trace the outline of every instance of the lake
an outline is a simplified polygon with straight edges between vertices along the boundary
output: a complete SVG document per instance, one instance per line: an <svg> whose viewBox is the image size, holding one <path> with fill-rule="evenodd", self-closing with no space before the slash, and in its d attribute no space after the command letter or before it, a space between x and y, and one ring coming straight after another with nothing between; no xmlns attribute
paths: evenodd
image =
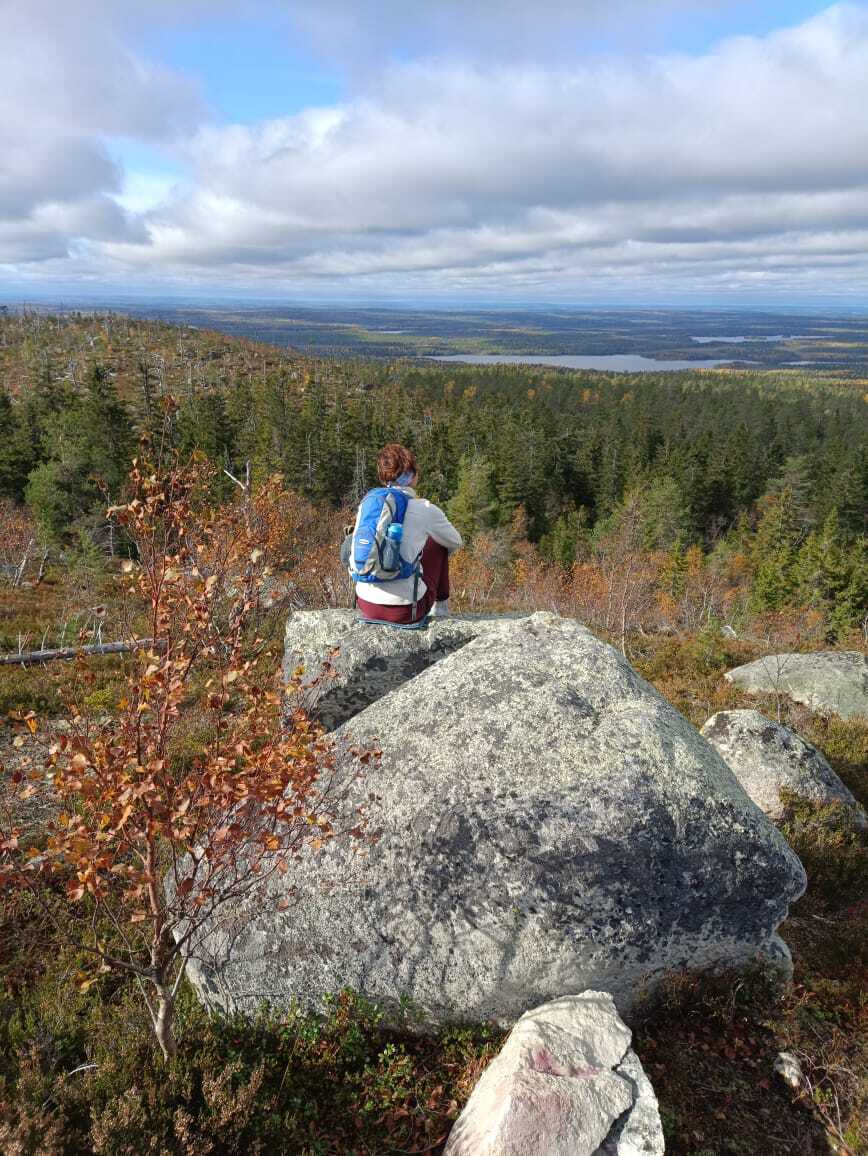
<svg viewBox="0 0 868 1156"><path fill-rule="evenodd" d="M798 340L822 340L822 335L796 334L785 335L781 334L776 335L754 336L741 335L737 336L692 336L691 340L700 344L722 343L737 344L751 341L760 342L778 342Z"/></svg>
<svg viewBox="0 0 868 1156"><path fill-rule="evenodd" d="M468 355L442 355L430 358L430 360L478 365L512 364L519 365L535 365L574 369L586 369L616 372L657 372L711 368L732 363L726 359L702 360L659 360L633 354L592 356L554 355L520 356L490 354Z"/></svg>

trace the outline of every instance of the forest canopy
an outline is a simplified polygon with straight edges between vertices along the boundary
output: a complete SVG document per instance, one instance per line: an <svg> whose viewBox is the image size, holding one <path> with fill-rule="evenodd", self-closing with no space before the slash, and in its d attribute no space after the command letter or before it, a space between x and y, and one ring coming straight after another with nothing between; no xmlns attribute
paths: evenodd
<svg viewBox="0 0 868 1156"><path fill-rule="evenodd" d="M755 609L834 598L848 628L860 623L866 600L865 536L868 513L868 383L856 377L797 371L704 370L654 374L614 374L523 366L445 366L409 360L390 362L319 360L220 334L116 316L19 314L0 318L0 497L28 506L44 542L57 550L83 541L107 550L104 506L119 499L139 437L167 439L182 454L198 449L220 467L227 494L249 461L254 479L282 473L286 484L309 500L333 507L352 505L375 479L375 452L388 439L411 444L420 459L422 494L444 505L467 535L506 532L520 515L526 537L550 563L570 568L592 541L615 530L631 502L639 501L637 532L648 552L738 551L750 560ZM174 399L168 424L163 402Z"/></svg>

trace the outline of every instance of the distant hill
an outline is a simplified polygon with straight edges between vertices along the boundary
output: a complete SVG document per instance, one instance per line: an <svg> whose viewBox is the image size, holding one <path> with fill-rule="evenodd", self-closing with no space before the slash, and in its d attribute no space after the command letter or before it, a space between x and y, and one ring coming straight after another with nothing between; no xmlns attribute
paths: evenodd
<svg viewBox="0 0 868 1156"><path fill-rule="evenodd" d="M193 325L298 349L313 355L396 358L464 354L565 355L603 356L632 353L656 359L726 359L753 366L784 368L805 363L817 368L848 370L868 375L868 316L824 313L645 309L617 310L582 310L563 307L490 310L225 305L153 304L127 307L128 312L181 325Z"/></svg>

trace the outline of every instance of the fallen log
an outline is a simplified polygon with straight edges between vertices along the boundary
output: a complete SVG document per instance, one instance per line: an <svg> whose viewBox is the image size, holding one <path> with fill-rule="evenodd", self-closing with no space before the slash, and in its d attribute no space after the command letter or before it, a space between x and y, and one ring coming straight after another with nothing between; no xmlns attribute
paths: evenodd
<svg viewBox="0 0 868 1156"><path fill-rule="evenodd" d="M116 642L104 644L91 644L60 649L48 649L4 655L0 655L0 665L31 665L58 660L69 660L79 657L126 653L153 645L153 640L148 637L127 642ZM162 648L163 642L158 642L157 647Z"/></svg>

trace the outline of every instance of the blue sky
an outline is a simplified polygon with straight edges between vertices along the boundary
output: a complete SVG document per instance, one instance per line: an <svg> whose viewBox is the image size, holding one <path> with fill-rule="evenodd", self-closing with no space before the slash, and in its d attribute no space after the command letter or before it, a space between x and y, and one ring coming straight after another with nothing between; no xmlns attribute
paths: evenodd
<svg viewBox="0 0 868 1156"><path fill-rule="evenodd" d="M146 54L184 73L198 78L212 107L223 121L252 121L298 113L308 106L338 102L347 91L347 70L325 56L293 24L280 5L260 5L233 16L224 13L206 19L188 19L143 29L138 43ZM590 31L580 30L574 34L576 54L585 57L598 53L661 51L701 53L729 35L763 35L777 28L799 23L829 7L814 0L775 0L769 3L748 2L715 4L699 8L678 6L638 25L636 31L607 20ZM425 56L425 32L390 38L386 30L381 44L383 57L404 60Z"/></svg>
<svg viewBox="0 0 868 1156"><path fill-rule="evenodd" d="M310 105L331 104L341 99L344 86L340 71L317 58L306 45L297 43L291 23L273 9L269 12L249 13L233 18L226 16L151 29L141 43L148 54L183 73L197 77L201 81L206 97L221 120L249 122L298 113Z"/></svg>
<svg viewBox="0 0 868 1156"><path fill-rule="evenodd" d="M155 0L141 11L119 0L34 0L9 14L0 54L0 291L266 296L316 300L443 299L802 304L816 301L868 304L868 5L698 0L475 1L327 0Z"/></svg>

